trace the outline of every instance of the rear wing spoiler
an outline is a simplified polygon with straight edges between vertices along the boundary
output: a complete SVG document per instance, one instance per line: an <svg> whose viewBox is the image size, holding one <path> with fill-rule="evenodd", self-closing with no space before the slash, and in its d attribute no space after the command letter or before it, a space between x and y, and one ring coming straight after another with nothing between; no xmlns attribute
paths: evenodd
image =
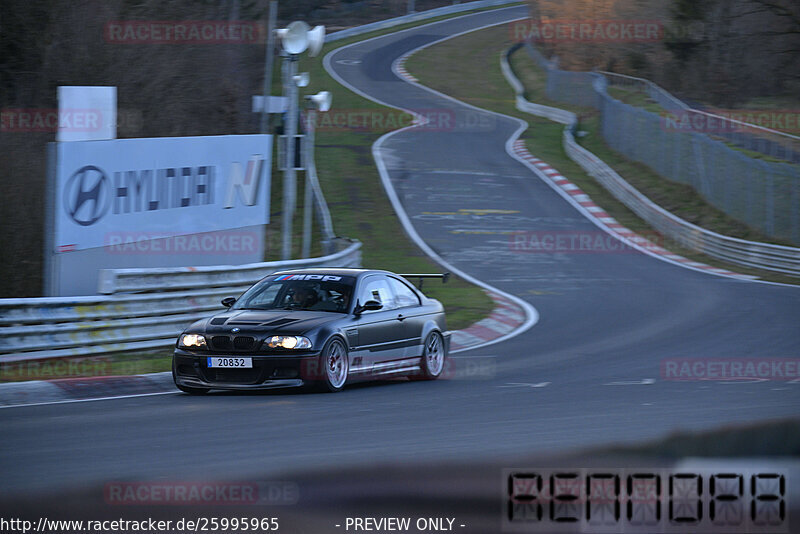
<svg viewBox="0 0 800 534"><path fill-rule="evenodd" d="M434 279L438 278L441 279L443 284L447 282L450 276L450 272L446 272L441 274L400 274L398 275L406 279L417 278L419 281L419 289L421 290L423 286L424 279Z"/></svg>

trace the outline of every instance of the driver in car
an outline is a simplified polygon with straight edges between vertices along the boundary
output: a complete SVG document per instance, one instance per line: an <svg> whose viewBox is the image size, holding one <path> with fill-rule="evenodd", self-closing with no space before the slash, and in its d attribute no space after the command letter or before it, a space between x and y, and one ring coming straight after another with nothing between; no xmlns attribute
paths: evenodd
<svg viewBox="0 0 800 534"><path fill-rule="evenodd" d="M316 292L312 288L305 286L300 286L295 289L292 298L292 303L293 305L303 309L310 309L317 303L318 299Z"/></svg>

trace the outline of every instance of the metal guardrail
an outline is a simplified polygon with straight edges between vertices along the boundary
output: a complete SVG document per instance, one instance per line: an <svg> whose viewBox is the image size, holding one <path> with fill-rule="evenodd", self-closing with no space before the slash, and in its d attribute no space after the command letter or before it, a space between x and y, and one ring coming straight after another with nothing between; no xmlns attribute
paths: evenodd
<svg viewBox="0 0 800 534"><path fill-rule="evenodd" d="M566 125L571 125L577 122L575 114L566 110L533 103L528 101L524 96L525 91L524 86L513 73L507 58L522 45L517 44L501 55L501 69L504 76L514 90L515 96L516 107L522 111L526 111L541 117Z"/></svg>
<svg viewBox="0 0 800 534"><path fill-rule="evenodd" d="M520 46L515 46L501 55L501 70L515 92L517 110L548 118L566 125L563 135L563 146L569 157L605 187L611 194L663 235L671 238L687 248L732 263L796 276L800 276L800 248L748 241L719 234L689 223L657 205L632 186L611 168L596 156L577 143L573 135L578 123L578 117L571 112L529 102L523 97L524 87L511 68L508 59Z"/></svg>
<svg viewBox="0 0 800 534"><path fill-rule="evenodd" d="M100 271L99 284L99 293L106 294L140 292L171 291L194 288L204 288L249 285L271 273L282 269L327 266L348 267L360 265L360 242L350 242L345 249L330 255L316 258L255 263L235 266L212 266L160 268L105 269Z"/></svg>
<svg viewBox="0 0 800 534"><path fill-rule="evenodd" d="M739 150L717 124L708 124L710 131L703 133L694 130L705 130L704 124L691 124L692 111L679 111L663 116L641 107L632 106L610 96L607 90L608 78L596 72L570 72L559 70L555 60L548 60L528 42L525 50L546 73L546 96L552 100L599 111L602 137L611 148L632 160L643 163L665 179L690 186L712 206L768 236L796 246L800 241L800 166ZM770 140L744 132L729 132L739 138L740 143L756 143L753 147L768 152L766 146L757 146ZM776 143L770 142L777 155L790 155L783 147L778 151ZM800 152L797 157L800 164Z"/></svg>
<svg viewBox="0 0 800 534"><path fill-rule="evenodd" d="M645 93L667 111L680 110L690 110L692 108L679 99L656 84L648 80L631 76L603 71L596 71L600 74L607 78L611 86L616 86L630 88Z"/></svg>
<svg viewBox="0 0 800 534"><path fill-rule="evenodd" d="M246 265L185 268L104 270L101 280L107 295L80 297L61 297L0 299L0 363L74 356L86 356L172 347L178 334L190 323L221 309L220 299L226 296L238 295L253 283L272 272L289 268L316 267L359 267L361 263L361 243L353 240L345 249L328 256L298 260L256 263ZM147 291L147 293L128 293L133 291Z"/></svg>
<svg viewBox="0 0 800 534"><path fill-rule="evenodd" d="M339 31L326 35L325 42L330 42L375 31L391 28L399 25L456 13L477 9L521 3L522 0L479 0L475 1L432 9L363 25Z"/></svg>

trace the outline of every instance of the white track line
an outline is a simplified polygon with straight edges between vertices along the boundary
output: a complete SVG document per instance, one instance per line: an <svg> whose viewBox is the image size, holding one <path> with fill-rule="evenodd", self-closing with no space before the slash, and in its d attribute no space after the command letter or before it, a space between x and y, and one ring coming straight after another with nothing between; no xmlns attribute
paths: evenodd
<svg viewBox="0 0 800 534"><path fill-rule="evenodd" d="M462 271L446 261L427 244L419 235L410 220L401 203L393 186L386 166L380 153L380 149L384 142L398 133L418 127L426 122L425 118L411 110L391 105L361 91L339 76L331 66L332 56L348 48L374 40L454 20L453 18L423 25L375 37L340 47L326 54L323 60L324 69L338 82L355 93L378 104L403 111L415 117L417 123L385 134L373 144L372 151L385 191L405 231L415 244L432 259L444 268L475 285L492 292L499 294L515 303L525 311L526 319L524 323L511 332L495 339L451 352L455 353L480 348L510 339L524 332L536 324L539 318L538 311L530 304L515 296L500 290ZM527 17L523 17L501 22L489 24L446 37L438 42L467 33L500 24L504 24ZM492 13L506 9L517 9L521 6L492 10ZM454 18L464 18L486 13L482 12ZM393 72L400 76L395 69L396 61L392 65Z"/></svg>
<svg viewBox="0 0 800 534"><path fill-rule="evenodd" d="M49 405L77 403L112 400L126 399L160 395L168 395L181 394L181 392L177 390L173 391L157 392L139 394L125 395L104 397L81 399L70 399L37 403L33 403L6 405L0 406L1 409L43 406Z"/></svg>
<svg viewBox="0 0 800 534"><path fill-rule="evenodd" d="M595 217L589 209L579 204L575 199L550 180L547 173L515 153L514 144L522 133L529 127L527 121L501 113L481 108L459 100L451 96L406 78L396 71L395 66L404 63L413 54L437 43L469 33L513 21L507 21L483 26L451 35L443 39L422 45L407 52L395 60L392 69L394 73L402 78L408 83L436 95L475 110L500 116L520 123L520 128L511 136L506 144L506 152L513 158L526 166L538 177L596 226L611 236L650 257L686 269L714 276L721 277L745 283L758 283L798 289L800 285L757 279L751 279L728 275L696 267L671 259L667 256L657 254L634 242L629 242ZM376 102L390 107L394 107L374 99L352 88L356 92ZM412 111L402 110L412 114L416 116ZM523 17L515 20L521 20L528 17ZM338 49L333 51L329 55L335 53ZM326 70L330 71L326 64Z"/></svg>

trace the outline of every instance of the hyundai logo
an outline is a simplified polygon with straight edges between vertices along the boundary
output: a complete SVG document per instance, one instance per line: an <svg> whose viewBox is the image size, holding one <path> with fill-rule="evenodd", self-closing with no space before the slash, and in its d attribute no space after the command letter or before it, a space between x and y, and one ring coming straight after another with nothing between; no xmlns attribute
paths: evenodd
<svg viewBox="0 0 800 534"><path fill-rule="evenodd" d="M103 171L97 167L89 165L81 168L70 177L66 185L63 198L65 211L74 222L82 226L91 226L105 215L111 204L111 183Z"/></svg>

